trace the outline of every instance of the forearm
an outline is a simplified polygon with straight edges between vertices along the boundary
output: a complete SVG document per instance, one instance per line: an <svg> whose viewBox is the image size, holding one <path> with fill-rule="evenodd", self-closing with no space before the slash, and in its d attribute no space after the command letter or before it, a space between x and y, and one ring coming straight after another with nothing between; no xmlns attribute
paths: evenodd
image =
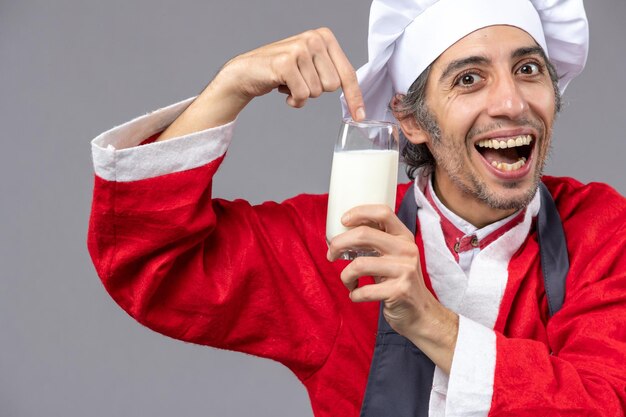
<svg viewBox="0 0 626 417"><path fill-rule="evenodd" d="M447 374L450 374L459 330L459 316L439 303L435 301L432 306L428 308L429 312L423 315L423 320L412 327L411 331L405 335L414 344L433 361L433 363Z"/></svg>
<svg viewBox="0 0 626 417"><path fill-rule="evenodd" d="M201 131L226 124L233 121L246 105L250 102L252 98L243 96L237 92L228 68L224 68L216 77L192 103L159 137L156 141L163 141Z"/></svg>

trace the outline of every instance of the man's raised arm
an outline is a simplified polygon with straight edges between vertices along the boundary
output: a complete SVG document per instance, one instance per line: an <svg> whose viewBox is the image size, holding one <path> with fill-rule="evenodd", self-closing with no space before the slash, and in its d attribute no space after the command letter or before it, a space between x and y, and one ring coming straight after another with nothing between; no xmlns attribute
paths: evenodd
<svg viewBox="0 0 626 417"><path fill-rule="evenodd" d="M259 48L236 57L227 62L215 78L186 110L162 133L157 141L161 141L222 125L232 121L253 98L267 94L275 89L287 95L286 104L296 108L303 107L309 97L319 97L324 92L332 92L342 87L351 115L356 120L364 119L365 115L362 97L354 70L331 31L325 27L303 33Z"/></svg>
<svg viewBox="0 0 626 417"><path fill-rule="evenodd" d="M362 116L362 100L355 73L329 29L316 29L232 58L191 105L183 102L141 117L104 133L92 141L96 175L88 241L89 250L98 274L111 297L137 321L163 334L186 341L268 357L286 365L303 381L323 366L332 347L341 322L340 305L349 303L338 275L338 266L325 261L327 246L323 235L326 203L325 196L299 196L279 204L270 202L255 206L241 200L231 202L212 197L212 180L225 155L232 133L233 121L249 101L275 89L287 94L287 104L301 108L308 98L342 87L353 114ZM302 308L305 299L326 307L321 312L314 308ZM135 146L160 133L159 142Z"/></svg>

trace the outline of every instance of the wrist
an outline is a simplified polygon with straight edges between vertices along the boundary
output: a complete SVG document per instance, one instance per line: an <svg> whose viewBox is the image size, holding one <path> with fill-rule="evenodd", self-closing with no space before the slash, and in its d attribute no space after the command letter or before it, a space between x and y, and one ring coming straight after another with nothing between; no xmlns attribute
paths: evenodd
<svg viewBox="0 0 626 417"><path fill-rule="evenodd" d="M201 121L209 127L219 126L233 121L251 100L251 99L240 94L232 85L228 85L224 82L216 77L202 92L190 107L189 110L196 119Z"/></svg>
<svg viewBox="0 0 626 417"><path fill-rule="evenodd" d="M449 374L456 345L459 327L459 316L455 313L445 307L435 300L435 301L426 308L419 321L415 323L408 338L430 358L436 365Z"/></svg>
<svg viewBox="0 0 626 417"><path fill-rule="evenodd" d="M229 85L216 77L189 106L159 137L156 141L162 141L189 134L224 125L231 122L236 119L241 110L248 104L251 99L243 97L240 95L233 93Z"/></svg>
<svg viewBox="0 0 626 417"><path fill-rule="evenodd" d="M454 345L456 341L456 336L458 333L459 318L457 314L448 309L437 302L425 310L421 320L416 325L414 331L415 338L424 343L430 343L441 347Z"/></svg>
<svg viewBox="0 0 626 417"><path fill-rule="evenodd" d="M247 94L242 87L245 72L245 68L237 58L233 58L224 65L198 98L204 101L213 101L218 100L226 105L238 113L254 98L255 95Z"/></svg>

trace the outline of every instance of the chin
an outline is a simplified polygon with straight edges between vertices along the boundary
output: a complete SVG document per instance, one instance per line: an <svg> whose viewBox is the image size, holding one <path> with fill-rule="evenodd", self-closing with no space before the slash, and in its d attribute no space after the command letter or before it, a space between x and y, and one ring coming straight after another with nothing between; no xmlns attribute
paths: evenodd
<svg viewBox="0 0 626 417"><path fill-rule="evenodd" d="M538 186L538 179L529 184L525 181L506 182L496 187L482 189L478 197L491 208L501 210L518 210L527 206L533 198L536 193Z"/></svg>

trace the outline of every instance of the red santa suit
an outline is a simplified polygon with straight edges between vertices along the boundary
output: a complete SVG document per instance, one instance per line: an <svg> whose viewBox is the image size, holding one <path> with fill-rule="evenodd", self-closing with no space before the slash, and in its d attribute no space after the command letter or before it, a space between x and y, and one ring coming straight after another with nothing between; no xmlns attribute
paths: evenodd
<svg viewBox="0 0 626 417"><path fill-rule="evenodd" d="M227 201L211 198L212 179L226 152L234 123L177 139L137 146L146 138L161 131L188 105L186 101L140 118L100 135L92 144L96 177L88 240L92 260L107 290L120 306L142 324L173 338L273 359L290 368L308 390L315 416L358 416L372 356L378 316L378 303L352 303L338 275L346 262L327 262L325 236L326 195L301 195L280 203L268 202L254 206L243 200ZM439 203L426 197L427 179L398 187L398 202L410 186L414 187L419 211L419 246L431 287L440 302L460 315L459 330L450 376L436 367L430 399L430 416L570 415L575 416L622 416L626 407L626 201L617 192L602 184L583 185L571 178L543 178L555 200L566 236L570 262L565 301L561 310L548 321L548 308L543 284L534 219L540 204L537 196L506 231L471 255L470 263L460 262L448 248L442 228L442 216L463 228ZM488 236L493 230L471 231Z"/></svg>

